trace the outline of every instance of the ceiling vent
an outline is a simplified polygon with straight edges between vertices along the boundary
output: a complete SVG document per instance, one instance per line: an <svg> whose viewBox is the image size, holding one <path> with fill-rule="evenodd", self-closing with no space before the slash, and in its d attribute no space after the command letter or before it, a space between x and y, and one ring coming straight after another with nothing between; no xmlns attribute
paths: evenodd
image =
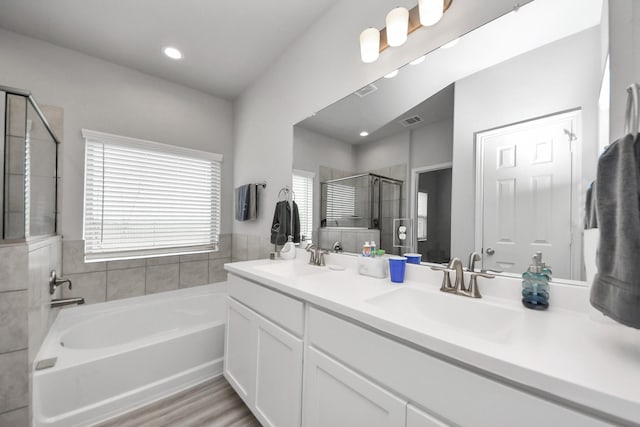
<svg viewBox="0 0 640 427"><path fill-rule="evenodd" d="M414 125L423 121L423 120L420 116L416 115L414 116L408 117L401 120L400 122L404 127L408 127Z"/></svg>
<svg viewBox="0 0 640 427"><path fill-rule="evenodd" d="M355 92L355 94L361 98L362 98L378 90L376 86L372 84L368 84L368 85L362 88Z"/></svg>

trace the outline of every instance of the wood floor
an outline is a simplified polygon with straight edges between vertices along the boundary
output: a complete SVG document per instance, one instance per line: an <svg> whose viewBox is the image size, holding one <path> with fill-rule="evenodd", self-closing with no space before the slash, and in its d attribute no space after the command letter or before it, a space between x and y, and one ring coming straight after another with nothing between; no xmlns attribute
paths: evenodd
<svg viewBox="0 0 640 427"><path fill-rule="evenodd" d="M198 426L217 427L259 427L260 423L256 419L224 378L221 376L169 397L97 425L99 427L138 427L142 426L155 427L167 426L176 427L194 427Z"/></svg>

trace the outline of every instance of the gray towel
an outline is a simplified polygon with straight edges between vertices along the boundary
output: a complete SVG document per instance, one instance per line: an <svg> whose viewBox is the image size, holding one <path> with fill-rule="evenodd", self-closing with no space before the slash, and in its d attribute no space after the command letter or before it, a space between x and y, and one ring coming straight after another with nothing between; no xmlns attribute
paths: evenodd
<svg viewBox="0 0 640 427"><path fill-rule="evenodd" d="M586 230L594 228L598 228L597 220L596 207L596 202L597 198L596 193L596 186L594 180L590 185L586 193L585 206L584 225L584 229Z"/></svg>
<svg viewBox="0 0 640 427"><path fill-rule="evenodd" d="M235 189L236 208L235 213L236 220L243 221L253 220L257 219L257 207L258 203L257 194L257 184L246 184Z"/></svg>
<svg viewBox="0 0 640 427"><path fill-rule="evenodd" d="M610 145L606 152L599 159L596 184L596 204L598 225L600 230L600 239L597 257L598 272L592 285L590 300L592 305L606 315L623 324L640 329L640 143L630 134Z"/></svg>

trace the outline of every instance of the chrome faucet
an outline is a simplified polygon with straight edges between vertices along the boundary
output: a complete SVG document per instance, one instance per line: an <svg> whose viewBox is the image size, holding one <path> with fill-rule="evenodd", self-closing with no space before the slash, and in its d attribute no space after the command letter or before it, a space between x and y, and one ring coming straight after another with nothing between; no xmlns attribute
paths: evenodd
<svg viewBox="0 0 640 427"><path fill-rule="evenodd" d="M64 306L69 305L77 304L80 305L85 303L84 298L80 297L73 297L71 298L67 298L55 299L51 300L51 305L50 303L51 308L55 308Z"/></svg>
<svg viewBox="0 0 640 427"><path fill-rule="evenodd" d="M325 261L324 256L329 253L328 251L317 247L316 245L310 244L306 246L305 250L310 253L310 257L309 264L319 266L325 266Z"/></svg>
<svg viewBox="0 0 640 427"><path fill-rule="evenodd" d="M469 273L470 277L469 287L467 288L464 281L464 271L462 261L458 258L453 258L449 263L447 267L432 267L432 270L443 271L444 276L440 290L446 292L473 298L481 298L477 281L477 277L493 278L496 276L480 272L476 272L470 269ZM455 278L454 285L451 285L450 273L455 273ZM472 253L470 259L470 268L473 264L471 260L478 261Z"/></svg>
<svg viewBox="0 0 640 427"><path fill-rule="evenodd" d="M53 295L58 287L66 283L68 284L68 287L71 291L72 287L72 283L71 280L67 279L59 278L55 270L50 271L49 284L49 289L50 295Z"/></svg>
<svg viewBox="0 0 640 427"><path fill-rule="evenodd" d="M475 271L475 262L481 260L481 258L480 254L474 251L470 254L469 258L468 271L473 272Z"/></svg>
<svg viewBox="0 0 640 427"><path fill-rule="evenodd" d="M335 241L332 246L331 249L332 252L337 253L342 253L343 251L343 247L341 242L339 241Z"/></svg>

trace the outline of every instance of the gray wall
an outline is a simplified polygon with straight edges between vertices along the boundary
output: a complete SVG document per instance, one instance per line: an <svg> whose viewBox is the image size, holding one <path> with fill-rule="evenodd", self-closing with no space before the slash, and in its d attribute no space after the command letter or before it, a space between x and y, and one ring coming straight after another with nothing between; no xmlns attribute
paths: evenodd
<svg viewBox="0 0 640 427"><path fill-rule="evenodd" d="M498 65L457 82L455 90L454 134L453 157L453 182L452 223L456 225L452 230L452 256L465 257L474 250L474 239L475 167L474 133L493 128L578 107L582 108L583 191L594 176L597 148L597 103L600 84L600 34L598 28L593 28Z"/></svg>
<svg viewBox="0 0 640 427"><path fill-rule="evenodd" d="M222 182L223 194L222 233L230 233L232 226L233 153L232 144L232 106L230 102L74 51L0 29L1 84L31 90L39 103L55 105L64 108L64 143L61 151L62 175L61 202L64 213L60 231L69 241L82 239L84 143L79 130L84 128L154 141L201 150L224 154Z"/></svg>
<svg viewBox="0 0 640 427"><path fill-rule="evenodd" d="M451 162L453 154L453 118L437 122L426 125L411 132L410 161L410 168L415 168Z"/></svg>

